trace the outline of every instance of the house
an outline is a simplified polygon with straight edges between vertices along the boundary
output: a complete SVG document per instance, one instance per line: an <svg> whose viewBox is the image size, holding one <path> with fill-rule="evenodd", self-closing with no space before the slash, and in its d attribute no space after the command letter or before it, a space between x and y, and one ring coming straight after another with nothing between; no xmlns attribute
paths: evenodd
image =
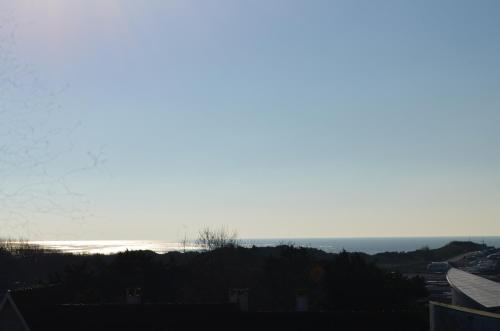
<svg viewBox="0 0 500 331"><path fill-rule="evenodd" d="M452 289L452 304L459 306L486 311L500 313L500 283L495 282L485 278L452 267L447 274L447 279Z"/></svg>
<svg viewBox="0 0 500 331"><path fill-rule="evenodd" d="M70 330L74 331L85 330L118 330L122 331L135 330L145 331L150 330L186 330L197 329L202 325L216 325L217 320L222 320L221 316L240 312L235 304L170 304L166 303L138 304L115 303L99 304L65 304L41 303L38 298L34 298L32 302L27 301L25 296L20 300L20 304L16 304L15 293L7 292L2 298L0 306L0 331L42 331L46 330L57 331Z"/></svg>
<svg viewBox="0 0 500 331"><path fill-rule="evenodd" d="M363 311L283 312L242 311L237 304L189 304L143 303L132 304L118 303L94 304L66 304L42 303L39 296L30 300L25 296L16 301L16 292L5 294L0 309L0 331L90 331L108 331L112 330L129 331L161 331L215 329L219 331L239 330L243 331L268 330L286 330L290 331L323 329L334 330L360 330L373 329L418 331L427 327L427 321L420 319L420 313L406 310L398 311ZM51 300L45 296L42 300Z"/></svg>
<svg viewBox="0 0 500 331"><path fill-rule="evenodd" d="M447 280L451 287L452 295L452 304L447 304L435 302L430 302L429 307L430 331L500 331L500 283L495 282L490 280L455 268L451 268L446 275Z"/></svg>

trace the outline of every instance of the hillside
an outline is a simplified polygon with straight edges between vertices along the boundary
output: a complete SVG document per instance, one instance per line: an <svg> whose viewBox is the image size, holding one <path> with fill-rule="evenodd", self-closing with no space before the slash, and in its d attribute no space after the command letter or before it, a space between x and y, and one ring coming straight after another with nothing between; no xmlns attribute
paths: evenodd
<svg viewBox="0 0 500 331"><path fill-rule="evenodd" d="M469 252L478 251L486 248L486 245L467 241L454 241L442 247L435 249L430 249L427 247L413 251L407 252L388 252L380 253L370 256L369 260L373 262L380 267L387 269L400 271L401 272L413 272L426 270L427 263L439 261L446 261L455 257Z"/></svg>

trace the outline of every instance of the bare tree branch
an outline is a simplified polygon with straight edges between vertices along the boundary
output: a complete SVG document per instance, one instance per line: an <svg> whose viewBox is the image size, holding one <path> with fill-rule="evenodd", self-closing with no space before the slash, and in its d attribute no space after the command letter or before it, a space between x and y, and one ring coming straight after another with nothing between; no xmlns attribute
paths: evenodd
<svg viewBox="0 0 500 331"><path fill-rule="evenodd" d="M217 229L213 229L209 227L206 227L199 231L198 237L195 243L204 249L209 251L225 247L233 247L238 245L237 237L237 233L233 230L232 232L228 231L226 227L221 227Z"/></svg>

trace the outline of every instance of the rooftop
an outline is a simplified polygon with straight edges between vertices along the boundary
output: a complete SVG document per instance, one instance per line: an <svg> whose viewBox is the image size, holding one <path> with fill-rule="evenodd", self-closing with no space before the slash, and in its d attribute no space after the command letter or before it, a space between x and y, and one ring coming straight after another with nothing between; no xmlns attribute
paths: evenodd
<svg viewBox="0 0 500 331"><path fill-rule="evenodd" d="M451 268L447 274L447 278L450 285L482 306L488 309L500 308L500 283L495 282L479 276L455 268Z"/></svg>

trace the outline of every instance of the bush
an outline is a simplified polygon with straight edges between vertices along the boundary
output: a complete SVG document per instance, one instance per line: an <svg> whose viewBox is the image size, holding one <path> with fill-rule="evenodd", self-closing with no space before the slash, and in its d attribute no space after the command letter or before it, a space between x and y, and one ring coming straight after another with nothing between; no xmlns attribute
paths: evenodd
<svg viewBox="0 0 500 331"><path fill-rule="evenodd" d="M198 237L195 243L205 250L211 251L217 249L227 247L233 247L237 246L237 236L236 231L230 232L224 227L220 227L219 229L213 229L206 227L199 231Z"/></svg>

